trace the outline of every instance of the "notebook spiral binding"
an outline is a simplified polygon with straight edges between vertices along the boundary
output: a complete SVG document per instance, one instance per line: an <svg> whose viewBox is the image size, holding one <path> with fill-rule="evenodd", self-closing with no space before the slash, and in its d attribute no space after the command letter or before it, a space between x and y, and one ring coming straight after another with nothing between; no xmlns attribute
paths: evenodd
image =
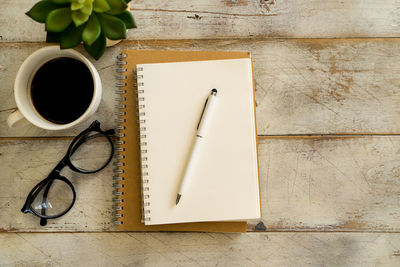
<svg viewBox="0 0 400 267"><path fill-rule="evenodd" d="M116 135L118 139L115 143L116 160L114 164L114 173L112 187L113 185L113 220L116 225L122 225L124 220L124 185L125 181L124 174L125 173L124 168L125 164L123 160L125 159L125 141L126 105L127 75L126 63L127 54L120 53L122 54L117 57L117 65L120 67L117 69L118 77L117 75L116 92L117 95L116 100L116 121L117 125L116 130Z"/></svg>
<svg viewBox="0 0 400 267"><path fill-rule="evenodd" d="M151 220L150 213L150 195L149 193L150 189L149 184L149 180L147 150L147 144L146 123L145 100L145 96L143 76L143 68L139 67L136 71L136 80L134 86L137 90L137 106L136 104L139 125L140 141L141 168L142 188L142 222L149 221Z"/></svg>

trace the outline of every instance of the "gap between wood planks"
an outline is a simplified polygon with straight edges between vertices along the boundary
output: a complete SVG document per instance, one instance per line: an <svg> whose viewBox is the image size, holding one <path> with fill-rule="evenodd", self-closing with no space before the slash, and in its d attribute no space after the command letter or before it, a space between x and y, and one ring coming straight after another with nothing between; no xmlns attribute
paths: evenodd
<svg viewBox="0 0 400 267"><path fill-rule="evenodd" d="M374 137L387 137L400 136L400 133L347 133L338 133L334 134L297 134L275 135L257 135L258 139L262 140L267 139L336 139L353 138Z"/></svg>
<svg viewBox="0 0 400 267"><path fill-rule="evenodd" d="M375 137L395 137L400 136L400 133L353 133L348 134L344 133L339 133L335 134L297 134L275 135L257 135L258 140L275 139L339 139L352 138ZM40 136L38 137L0 137L0 141L25 140L29 140L33 141L38 140L72 140L76 136ZM117 137L112 137L113 139L117 139Z"/></svg>
<svg viewBox="0 0 400 267"><path fill-rule="evenodd" d="M161 12L179 13L206 14L220 15L235 16L254 17L264 17L273 16L277 16L280 15L276 13L258 14L250 14L230 13L225 12L205 11L200 11L182 10L162 9L141 8L140 8L129 8L130 11L142 11Z"/></svg>
<svg viewBox="0 0 400 267"><path fill-rule="evenodd" d="M381 230L361 229L357 230L353 229L345 230L347 229L331 229L324 227L319 228L297 229L267 229L263 231L258 231L253 229L254 225L248 225L246 232L241 234L251 233L298 233L324 233L328 234L333 233L368 233L395 234L399 234L400 232L399 230ZM66 231L64 230L48 231L48 229L44 229L43 231L37 231L24 230L22 231L16 228L6 229L0 228L0 235L9 234L13 234L17 233L22 234L60 234L72 234L87 233L91 234L102 233L205 233L203 232L199 232L165 231L153 231L149 232L143 231L125 231L107 230L75 231L77 230ZM218 234L225 234L223 233L215 233ZM207 233L213 233L212 231ZM235 233L240 234L242 233Z"/></svg>
<svg viewBox="0 0 400 267"><path fill-rule="evenodd" d="M357 41L399 41L400 37L373 37L375 36L367 37L331 37L327 38L315 37L302 38L296 37L273 37L251 36L242 37L226 36L228 37L211 38L203 37L199 39L130 39L126 39L114 46L115 47L121 47L121 49L134 45L150 46L146 48L137 47L138 50L155 49L158 47L163 47L172 46L168 48L183 48L189 45L193 50L193 42L200 43L206 43L222 41L230 41L235 42L239 41L251 42L288 40L289 41L301 41L305 42L310 41L322 41L328 42L333 41L350 41L348 40ZM44 41L20 41L16 42L4 40L0 42L0 46L39 45L39 44L54 45L53 43L47 43ZM225 51L219 49L217 51ZM185 43L189 43L186 46Z"/></svg>

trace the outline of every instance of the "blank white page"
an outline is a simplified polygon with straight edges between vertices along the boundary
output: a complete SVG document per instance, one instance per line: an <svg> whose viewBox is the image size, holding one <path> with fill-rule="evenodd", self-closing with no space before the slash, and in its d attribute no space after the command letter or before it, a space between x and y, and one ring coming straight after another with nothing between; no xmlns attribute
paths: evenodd
<svg viewBox="0 0 400 267"><path fill-rule="evenodd" d="M148 150L142 157L147 165L146 190L143 195L148 195L145 211L147 225L189 222L242 220L260 218L260 204L255 119L255 111L253 91L252 66L250 59L225 60L146 64L137 64L139 85L141 110L145 115L141 115L141 134L147 136L142 139L142 150ZM214 87L218 90L216 102L196 161L194 170L189 178L187 187L178 205L175 202L185 164L196 133L196 129L205 101Z"/></svg>

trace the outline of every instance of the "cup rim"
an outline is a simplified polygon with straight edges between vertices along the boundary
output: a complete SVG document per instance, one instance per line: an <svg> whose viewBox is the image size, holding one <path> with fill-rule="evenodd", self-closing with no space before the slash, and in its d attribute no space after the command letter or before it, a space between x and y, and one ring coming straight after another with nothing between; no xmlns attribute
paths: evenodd
<svg viewBox="0 0 400 267"><path fill-rule="evenodd" d="M61 49L57 46L46 46L35 51L26 58L20 67L15 78L14 89L14 96L18 109L27 120L34 125L40 128L48 130L61 130L73 127L83 121L91 113L93 108L96 104L96 95L102 92L99 74L91 62L84 56L80 53L72 49ZM37 112L32 114L31 110L24 105L18 94L28 86L20 83L21 76L27 74L24 72L31 72L30 77L28 77L28 83L30 83L35 72L42 66L49 61L59 57L68 57L76 59L84 63L89 70L91 74L93 82L93 96L89 105L84 113L75 120L66 124L57 124L50 121L45 118L33 107L33 103L31 103L33 111ZM35 58L40 56L46 51L54 51L55 53L38 64L32 67L28 64ZM45 123L39 122L37 121L38 116Z"/></svg>

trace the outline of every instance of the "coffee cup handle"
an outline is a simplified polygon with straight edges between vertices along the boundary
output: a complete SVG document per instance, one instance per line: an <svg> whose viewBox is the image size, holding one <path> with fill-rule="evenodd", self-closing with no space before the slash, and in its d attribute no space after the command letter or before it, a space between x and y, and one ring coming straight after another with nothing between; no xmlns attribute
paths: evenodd
<svg viewBox="0 0 400 267"><path fill-rule="evenodd" d="M25 125L27 121L20 111L18 109L9 115L9 116L7 120L7 123L10 128L13 128Z"/></svg>

